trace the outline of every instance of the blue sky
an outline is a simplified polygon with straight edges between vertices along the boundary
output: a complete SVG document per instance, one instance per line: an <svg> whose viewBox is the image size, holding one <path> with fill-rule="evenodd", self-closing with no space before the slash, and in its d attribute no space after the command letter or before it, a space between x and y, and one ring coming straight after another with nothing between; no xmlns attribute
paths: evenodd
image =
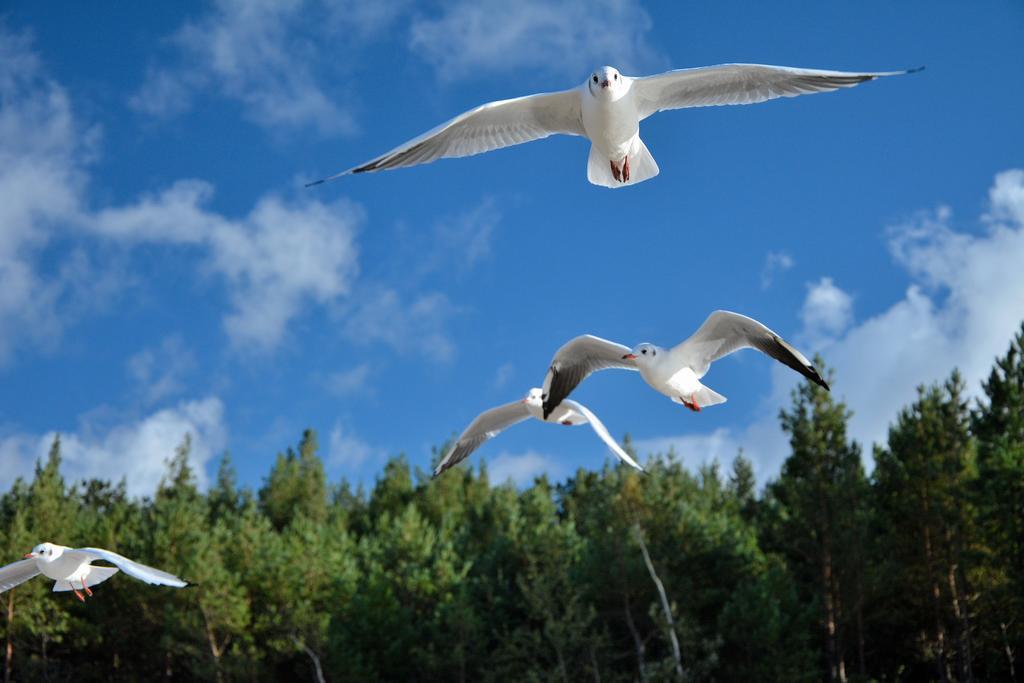
<svg viewBox="0 0 1024 683"><path fill-rule="evenodd" d="M371 482L388 456L402 452L424 469L436 447L487 407L518 398L541 380L551 355L562 342L585 331L620 341L675 344L719 307L751 314L835 368L834 392L855 412L851 429L862 443L884 438L887 423L921 383L943 378L955 364L963 370L973 392L1024 316L1024 17L1017 2L734 3L538 2L358 3L293 0L125 6L107 17L82 4L13 2L0 13L0 467L0 487L29 472L56 430L64 436L67 475L126 478L133 494L151 493L174 446L190 431L198 467L209 478L224 450L231 451L243 482L257 487L277 454L315 427L331 479ZM587 144L576 138L551 139L476 157L303 188L303 183L362 162L472 106L495 99L571 87L602 63L635 74L724 62L749 62L850 70L886 70L928 65L923 73L865 84L850 91L747 106L668 112L645 121L641 131L662 172L652 181L614 193L586 183ZM601 373L576 393L618 437L630 433L642 455L671 446L691 465L716 457L728 462L742 446L764 479L776 473L786 448L776 420L797 377L752 351L718 362L704 381L730 401L695 415L653 393L630 373ZM528 423L507 432L478 452L500 476L523 482L544 471L558 478L609 457L592 433Z"/></svg>

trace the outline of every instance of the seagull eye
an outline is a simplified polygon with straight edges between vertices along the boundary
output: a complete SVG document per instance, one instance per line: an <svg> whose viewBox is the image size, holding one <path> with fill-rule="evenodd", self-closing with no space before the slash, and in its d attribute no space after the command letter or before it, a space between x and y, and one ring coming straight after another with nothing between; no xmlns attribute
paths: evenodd
<svg viewBox="0 0 1024 683"><path fill-rule="evenodd" d="M642 350L642 354L646 355L647 351L648 350L644 349Z"/></svg>
<svg viewBox="0 0 1024 683"><path fill-rule="evenodd" d="M593 82L596 83L598 82L598 78L595 74L592 78L593 78Z"/></svg>
<svg viewBox="0 0 1024 683"><path fill-rule="evenodd" d="M619 79L618 78L618 74L615 74L614 77L615 80Z"/></svg>

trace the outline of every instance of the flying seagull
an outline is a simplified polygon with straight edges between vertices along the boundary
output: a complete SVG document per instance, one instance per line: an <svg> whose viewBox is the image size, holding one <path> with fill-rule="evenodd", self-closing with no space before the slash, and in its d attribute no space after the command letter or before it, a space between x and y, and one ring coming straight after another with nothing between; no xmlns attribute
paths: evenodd
<svg viewBox="0 0 1024 683"><path fill-rule="evenodd" d="M372 160L335 175L308 184L317 185L346 175L425 164L441 158L469 156L558 134L583 136L591 140L587 179L594 184L614 188L641 182L657 175L660 169L640 137L639 122L659 111L692 107L734 104L751 104L781 97L791 97L846 88L877 78L911 73L923 69L858 73L751 64L725 64L713 66L675 70L646 77L628 77L609 65L596 69L581 86L560 92L538 94L487 103L466 112Z"/></svg>
<svg viewBox="0 0 1024 683"><path fill-rule="evenodd" d="M707 372L712 362L743 348L755 348L795 370L828 391L828 385L806 357L771 330L756 320L729 311L714 311L691 337L669 350L646 342L632 348L590 335L584 335L571 340L558 350L552 361L543 386L543 415L547 416L557 409L578 384L595 371L610 368L638 370L645 382L657 391L694 411L727 401L725 397L703 385L700 380Z"/></svg>
<svg viewBox="0 0 1024 683"><path fill-rule="evenodd" d="M133 577L149 584L182 587L188 585L185 581L164 571L135 562L109 550L88 547L75 549L47 542L36 546L20 560L0 568L0 594L40 574L55 580L53 592L73 591L78 598L84 602L82 591L92 597L91 586L95 586L111 577L120 570ZM94 566L90 563L99 560L109 562L114 567Z"/></svg>
<svg viewBox="0 0 1024 683"><path fill-rule="evenodd" d="M542 390L534 387L522 400L492 408L482 413L468 426L435 469L433 476L437 476L466 458L485 442L508 427L532 417L545 422L573 426L589 423L596 433L622 461L639 471L643 471L642 467L631 458L611 436L599 419L586 407L572 400L565 400L546 415L542 415Z"/></svg>

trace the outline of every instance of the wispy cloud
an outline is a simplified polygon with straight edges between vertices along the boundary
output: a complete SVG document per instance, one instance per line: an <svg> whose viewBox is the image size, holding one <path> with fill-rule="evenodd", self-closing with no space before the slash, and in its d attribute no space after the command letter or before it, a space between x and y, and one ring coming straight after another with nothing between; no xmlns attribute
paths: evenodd
<svg viewBox="0 0 1024 683"><path fill-rule="evenodd" d="M438 361L451 357L453 346L444 326L454 309L444 294L419 287L407 293L360 281L356 236L366 217L362 208L346 199L324 204L305 194L296 200L269 193L256 200L246 214L233 217L210 209L215 186L200 179L184 179L125 203L94 208L89 196L87 162L97 154L97 132L76 122L66 91L43 75L28 39L0 31L0 191L0 279L0 364L22 343L57 345L66 328L86 312L102 309L133 276L118 269L129 252L141 246L188 248L194 253L197 270L223 286L230 305L221 320L233 348L246 354L266 354L280 348L294 319L312 308L350 312L358 320L342 327L353 339L382 342L404 353L420 353ZM463 250L460 257L471 262L484 257L497 213L487 201L441 231L450 238L449 248ZM353 303L348 301L357 287L366 293ZM44 258L56 249L62 258Z"/></svg>
<svg viewBox="0 0 1024 683"><path fill-rule="evenodd" d="M145 197L135 204L106 209L90 217L86 224L97 234L131 243L197 244L208 248L207 268L227 280L233 309L225 318L224 326L236 348L265 352L280 345L288 325L308 301L324 304L335 302L349 293L358 271L354 234L362 218L362 210L345 201L327 205L311 200L288 202L276 196L263 197L243 219L233 220L205 209L213 193L212 186L200 180L179 181L158 195Z"/></svg>
<svg viewBox="0 0 1024 683"><path fill-rule="evenodd" d="M738 453L740 446L735 436L727 428L719 428L708 434L699 434L644 438L633 443L642 460L649 456L658 455L665 456L672 452L684 463L694 467L717 460L721 462L730 462Z"/></svg>
<svg viewBox="0 0 1024 683"><path fill-rule="evenodd" d="M323 55L334 54L340 45L350 51L360 39L387 28L405 2L341 3L296 0L250 2L243 0L217 0L204 15L184 23L167 41L175 53L171 65L149 65L144 83L130 99L131 106L143 113L163 117L175 116L190 108L193 97L219 95L240 102L248 116L259 125L275 128L311 127L325 134L354 132L354 118L346 104L334 101L320 82L317 68L329 63Z"/></svg>
<svg viewBox="0 0 1024 683"><path fill-rule="evenodd" d="M816 283L809 284L807 294L801 312L801 317L804 327L804 335L812 344L819 346L827 340L833 339L847 329L853 320L853 297L836 286L830 277L823 277Z"/></svg>
<svg viewBox="0 0 1024 683"><path fill-rule="evenodd" d="M190 463L195 470L200 485L206 487L206 465L225 448L227 433L222 402L216 396L204 399L182 402L175 407L158 411L140 419L110 426L98 425L86 417L76 431L61 434L63 463L62 471L67 481L94 478L117 482L124 478L130 495L139 496L152 494L166 470L166 463L187 434L191 437ZM8 488L17 476L30 477L36 461L47 456L55 435L54 431L39 435L17 434L0 438L0 486Z"/></svg>
<svg viewBox="0 0 1024 683"><path fill-rule="evenodd" d="M353 431L336 422L330 432L326 460L327 468L332 472L337 472L348 475L362 471L376 470L387 457L387 450L372 445L360 437Z"/></svg>
<svg viewBox="0 0 1024 683"><path fill-rule="evenodd" d="M490 72L511 74L525 69L536 70L582 81L594 66L611 63L630 74L662 62L648 43L652 22L646 11L635 0L572 0L555 4L534 0L511 3L495 0L457 0L443 4L438 15L417 17L410 27L410 48L434 66L440 79L450 81Z"/></svg>
<svg viewBox="0 0 1024 683"><path fill-rule="evenodd" d="M97 132L77 126L66 90L44 76L27 37L10 33L0 24L0 198L0 290L0 365L6 362L21 342L53 343L77 312L69 300L75 298L78 284L88 287L89 277L78 277L91 268L83 254L48 276L41 273L37 263L46 249L50 248L57 226L79 212L79 196L86 177L79 169L91 155Z"/></svg>
<svg viewBox="0 0 1024 683"><path fill-rule="evenodd" d="M468 270L490 254L492 236L502 217L492 197L486 197L475 206L461 213L443 218L434 226L431 252L424 262L430 270L440 267L446 267L458 270Z"/></svg>
<svg viewBox="0 0 1024 683"><path fill-rule="evenodd" d="M332 373L325 378L324 384L328 391L337 396L344 397L359 393L364 393L373 389L367 385L372 370L371 365L367 363L362 363L351 368Z"/></svg>
<svg viewBox="0 0 1024 683"><path fill-rule="evenodd" d="M767 253L761 273L761 289L767 289L774 283L775 278L791 268L795 265L795 261L787 252L781 251L771 251Z"/></svg>
<svg viewBox="0 0 1024 683"><path fill-rule="evenodd" d="M143 349L129 358L126 364L128 372L138 385L144 402L149 405L179 393L185 388L185 378L195 367L196 363L194 355L185 345L180 336L174 335L164 338L158 346Z"/></svg>
<svg viewBox="0 0 1024 683"><path fill-rule="evenodd" d="M355 343L364 346L381 341L401 353L418 353L438 362L449 362L454 354L455 347L446 329L446 323L455 310L447 296L438 292L430 292L404 297L393 288L379 287L364 293L353 309L347 315L344 325L345 335Z"/></svg>
<svg viewBox="0 0 1024 683"><path fill-rule="evenodd" d="M500 389L504 387L515 374L515 369L513 364L506 362L498 367L495 374L494 387Z"/></svg>
<svg viewBox="0 0 1024 683"><path fill-rule="evenodd" d="M487 459L488 477L492 484L498 485L503 484L510 480L518 487L523 487L533 482L534 478L546 473L552 480L558 480L565 476L568 472L565 466L550 458L533 450L515 455L504 451L493 459Z"/></svg>

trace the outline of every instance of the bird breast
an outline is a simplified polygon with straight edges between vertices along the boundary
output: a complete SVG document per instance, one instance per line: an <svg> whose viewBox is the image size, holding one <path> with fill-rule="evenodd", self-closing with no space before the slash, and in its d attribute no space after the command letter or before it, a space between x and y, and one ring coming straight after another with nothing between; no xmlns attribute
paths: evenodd
<svg viewBox="0 0 1024 683"><path fill-rule="evenodd" d="M682 393L685 394L692 393L699 385L696 375L689 367L678 367L671 362L669 353L663 349L655 359L643 363L639 368L642 378L653 388L669 397L675 397Z"/></svg>
<svg viewBox="0 0 1024 683"><path fill-rule="evenodd" d="M37 566L42 574L52 579L59 580L65 580L74 574L79 570L82 563L76 558L63 555L48 562L37 560Z"/></svg>
<svg viewBox="0 0 1024 683"><path fill-rule="evenodd" d="M639 131L639 118L633 93L629 91L616 100L593 96L585 90L582 95L581 113L583 125L588 137L594 146L611 160L620 161L630 152L633 139Z"/></svg>

